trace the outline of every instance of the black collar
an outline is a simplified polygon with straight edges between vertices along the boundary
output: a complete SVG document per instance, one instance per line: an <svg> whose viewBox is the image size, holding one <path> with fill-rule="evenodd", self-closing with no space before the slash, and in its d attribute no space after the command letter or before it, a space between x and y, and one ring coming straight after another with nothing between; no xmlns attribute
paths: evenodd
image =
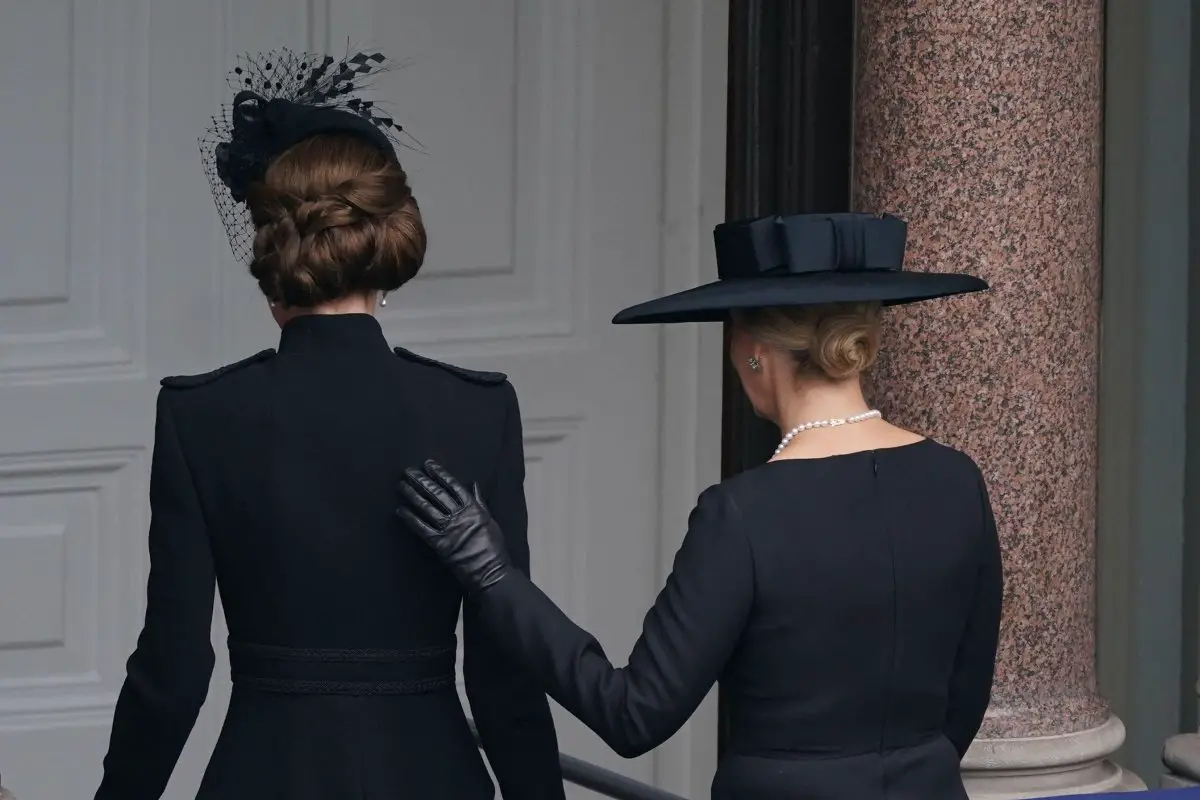
<svg viewBox="0 0 1200 800"><path fill-rule="evenodd" d="M376 351L390 354L391 350L379 323L373 315L364 313L342 314L308 314L297 316L282 327L279 349L280 353L339 350Z"/></svg>

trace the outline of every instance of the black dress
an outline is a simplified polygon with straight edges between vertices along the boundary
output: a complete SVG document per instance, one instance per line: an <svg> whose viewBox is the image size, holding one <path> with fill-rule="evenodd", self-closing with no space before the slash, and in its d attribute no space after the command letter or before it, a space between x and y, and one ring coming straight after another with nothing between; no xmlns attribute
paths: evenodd
<svg viewBox="0 0 1200 800"><path fill-rule="evenodd" d="M390 349L375 318L365 315L299 317L284 327L279 348L207 375L166 380L159 396L151 484L150 572L146 620L118 702L98 800L152 800L160 797L206 696L214 660L210 639L215 584L219 585L229 631L233 692L226 721L197 797L206 800L492 799L494 787L471 736L455 687L455 630L462 599L458 584L419 540L395 535L394 490L402 465L435 456L480 484L520 569L529 570L522 434L515 392L502 375L466 372ZM509 800L564 798L555 734L545 693L502 656L469 607L464 616L464 671L469 702L502 793Z"/></svg>
<svg viewBox="0 0 1200 800"><path fill-rule="evenodd" d="M969 457L927 439L904 447L825 458L771 462L710 489L701 496L668 582L651 609L627 667L615 669L593 637L569 621L545 595L517 574L484 591L477 602L484 622L555 698L624 756L634 757L663 743L686 721L717 680L728 697L728 743L712 787L713 798L777 800L966 800L958 766L988 707L1001 612L1002 580L999 545L983 480Z"/></svg>

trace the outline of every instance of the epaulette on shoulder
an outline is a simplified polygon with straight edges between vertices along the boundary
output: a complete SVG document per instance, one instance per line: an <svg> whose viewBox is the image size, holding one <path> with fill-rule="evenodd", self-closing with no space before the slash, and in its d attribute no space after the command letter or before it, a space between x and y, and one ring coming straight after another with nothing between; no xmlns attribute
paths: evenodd
<svg viewBox="0 0 1200 800"><path fill-rule="evenodd" d="M504 373L472 370L438 361L412 352L400 347L395 347L394 350L397 356L411 362L436 367L470 382L482 385L499 385L505 383L508 379Z"/></svg>
<svg viewBox="0 0 1200 800"><path fill-rule="evenodd" d="M276 352L274 349L266 349L252 356L224 366L209 372L197 375L173 376L164 377L161 381L161 386L180 389L192 388L208 384L225 375L250 365L264 361L274 356Z"/></svg>

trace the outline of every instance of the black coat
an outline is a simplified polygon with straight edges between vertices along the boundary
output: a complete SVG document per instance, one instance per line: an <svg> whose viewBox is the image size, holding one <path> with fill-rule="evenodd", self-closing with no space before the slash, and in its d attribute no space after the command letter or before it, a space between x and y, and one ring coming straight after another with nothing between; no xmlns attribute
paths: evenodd
<svg viewBox="0 0 1200 800"><path fill-rule="evenodd" d="M367 315L301 316L284 327L279 348L206 375L165 380L159 396L151 481L150 573L146 619L118 701L99 800L159 799L206 697L215 656L209 643L215 584L219 585L230 636L233 693L225 724L197 798L219 800L402 798L469 800L494 797L494 789L469 731L455 688L455 630L462 599L457 583L419 540L398 534L393 491L403 466L435 457L478 485L507 535L508 551L527 574L529 562L521 422L515 392L503 375L470 372L390 349L375 318ZM556 739L546 696L502 655L469 607L464 613L464 670L468 697L489 759L506 800L563 798Z"/></svg>
<svg viewBox="0 0 1200 800"><path fill-rule="evenodd" d="M713 785L713 798L764 800L967 800L958 765L981 723L989 701L1001 614L1002 572L999 544L985 485L974 463L961 453L928 440L902 447L823 458L769 462L703 493L665 587L648 614L627 666L615 669L596 640L569 620L546 596L516 572L472 600L490 629L555 698L624 756L635 757L663 743L687 720L718 679L728 702L727 746Z"/></svg>

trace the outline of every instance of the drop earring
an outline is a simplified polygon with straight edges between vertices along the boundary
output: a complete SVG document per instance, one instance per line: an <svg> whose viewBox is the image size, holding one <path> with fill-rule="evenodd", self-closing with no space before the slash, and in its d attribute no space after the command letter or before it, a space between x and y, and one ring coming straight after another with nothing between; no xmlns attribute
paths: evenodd
<svg viewBox="0 0 1200 800"><path fill-rule="evenodd" d="M387 307L387 296L388 292L384 291L382 294L380 302L380 307Z"/></svg>
<svg viewBox="0 0 1200 800"><path fill-rule="evenodd" d="M761 369L761 362L755 357L752 356L747 359L747 362L751 370L756 372Z"/></svg>

